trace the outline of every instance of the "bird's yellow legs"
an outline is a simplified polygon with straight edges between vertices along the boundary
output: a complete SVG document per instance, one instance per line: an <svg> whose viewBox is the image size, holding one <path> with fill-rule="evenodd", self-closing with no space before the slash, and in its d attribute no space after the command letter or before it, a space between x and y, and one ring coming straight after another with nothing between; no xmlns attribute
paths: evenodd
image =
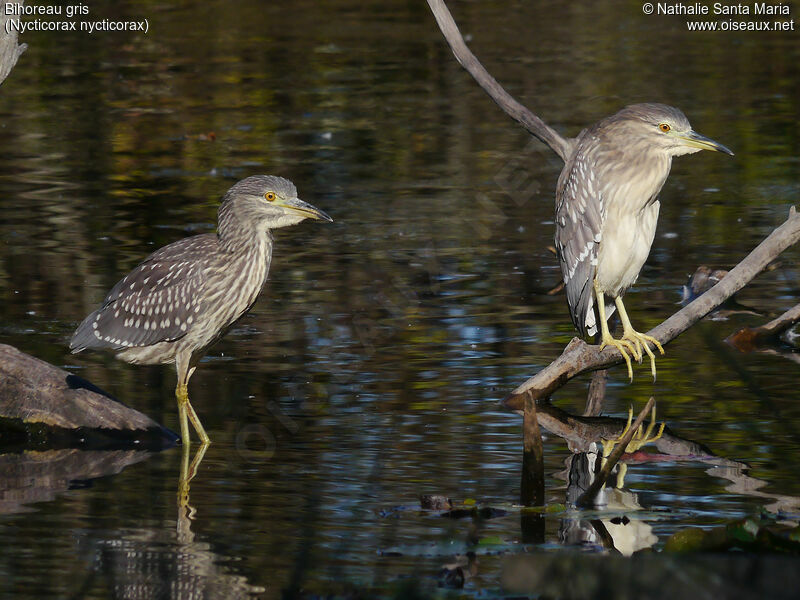
<svg viewBox="0 0 800 600"><path fill-rule="evenodd" d="M181 470L177 495L178 511L178 527L179 539L184 540L191 538L190 522L194 515L194 509L189 503L190 482L196 474L199 466L210 443L210 440L189 400L188 393L188 380L194 370L193 368L187 371L184 377L179 377L175 392L178 405L181 434L182 451ZM189 458L191 443L189 429L190 420L200 440L200 446L190 464Z"/></svg>
<svg viewBox="0 0 800 600"><path fill-rule="evenodd" d="M652 376L655 381L656 376L655 355L648 345L648 342L652 343L663 356L664 352L662 345L653 337L634 330L626 311L621 297L615 298L615 304L618 310L623 327L623 336L619 339L613 338L610 332L606 321L604 295L602 291L598 290L595 283L595 291L601 328L601 350L607 345L616 347L622 355L626 363L629 378L633 380L633 375L630 355L641 363L642 355L642 347L650 358Z"/></svg>
<svg viewBox="0 0 800 600"><path fill-rule="evenodd" d="M211 442L189 400L187 382L183 382L179 381L175 392L178 404L182 444L188 446L190 442L188 423L190 420L200 440L201 445L206 445Z"/></svg>
<svg viewBox="0 0 800 600"><path fill-rule="evenodd" d="M645 430L644 424L640 425L625 449L625 453L634 453L646 445L660 439L664 431L665 423L661 422L658 432L654 437L652 434L657 424L656 419L656 408L654 403L651 413L651 419ZM633 408L629 407L628 417L626 425L617 438L610 440L601 439L603 450L603 458L602 465L605 465L608 457L612 453L615 446L625 435L631 427L633 415ZM627 466L625 463L619 463L618 470L616 487L623 487Z"/></svg>

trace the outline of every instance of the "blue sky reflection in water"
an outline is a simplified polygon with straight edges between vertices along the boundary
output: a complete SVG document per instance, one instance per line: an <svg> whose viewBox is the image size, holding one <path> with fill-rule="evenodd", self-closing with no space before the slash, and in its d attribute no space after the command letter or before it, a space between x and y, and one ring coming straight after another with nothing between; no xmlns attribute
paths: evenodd
<svg viewBox="0 0 800 600"><path fill-rule="evenodd" d="M76 467L52 491L31 489L0 518L0 562L0 597L117 597L180 596L177 586L213 597L280 597L285 590L386 593L413 580L430 592L443 582L441 571L471 549L479 560L462 564L466 597L498 594L508 555L534 549L563 558L600 547L575 541L581 515L554 512L531 529L513 505L519 498L522 423L496 405L514 386L556 357L573 334L563 295L548 295L561 278L552 253L554 188L561 164L499 111L454 61L424 3L98 3L89 5L93 17L149 18L149 34L25 34L29 49L0 91L0 208L0 300L2 341L87 378L167 426L177 428L172 367L131 367L101 353L71 356L66 345L73 329L116 281L150 251L183 236L213 230L219 197L235 180L254 173L274 173L294 180L302 196L337 219L330 227L301 226L278 232L270 280L258 304L204 360L191 382L192 399L214 441L190 490L197 518L179 529L175 496L180 451L93 456L14 455L14 460L56 461ZM638 326L650 328L677 309L681 286L700 263L728 269L784 219L798 196L800 165L797 33L690 35L680 17L645 17L637 4L457 3L451 7L474 52L509 91L568 136L629 102L658 101L680 106L697 129L735 150L734 159L707 154L676 160L662 195L662 213L652 253L626 303ZM666 348L654 385L643 366L629 385L621 369L612 370L604 414L618 417L655 395L659 417L681 436L702 443L723 459L748 464L745 480L739 466L667 461L630 464L625 482L643 509L621 508L657 552L672 533L689 526L712 526L768 509L798 515L798 354L736 354L721 341L743 325L759 324L798 302L797 248L737 297L750 310L700 324ZM497 510L477 518L451 519L418 510L418 496L433 493L486 503ZM559 437L545 437L547 502L562 505L567 497L563 473L570 451ZM553 404L572 413L583 411L587 377L560 389Z"/></svg>

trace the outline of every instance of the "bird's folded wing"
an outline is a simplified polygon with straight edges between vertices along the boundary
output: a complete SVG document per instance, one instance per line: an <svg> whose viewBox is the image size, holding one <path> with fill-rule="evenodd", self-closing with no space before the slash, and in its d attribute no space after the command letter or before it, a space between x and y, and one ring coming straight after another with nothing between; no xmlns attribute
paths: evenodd
<svg viewBox="0 0 800 600"><path fill-rule="evenodd" d="M556 225L556 247L562 271L570 312L574 325L582 335L593 335L597 332L594 306L594 291L593 287L597 264L597 256L602 236L603 212L602 199L600 190L593 180L592 170L583 164L580 155L573 163L570 170L557 190Z"/></svg>
<svg viewBox="0 0 800 600"><path fill-rule="evenodd" d="M203 291L206 279L202 261L196 258L202 255L202 249L194 247L204 244L203 236L196 236L175 243L159 250L145 260L111 289L100 308L88 316L78 328L69 346L76 352L90 347L119 349L146 346L165 341L173 341L185 335L203 309Z"/></svg>

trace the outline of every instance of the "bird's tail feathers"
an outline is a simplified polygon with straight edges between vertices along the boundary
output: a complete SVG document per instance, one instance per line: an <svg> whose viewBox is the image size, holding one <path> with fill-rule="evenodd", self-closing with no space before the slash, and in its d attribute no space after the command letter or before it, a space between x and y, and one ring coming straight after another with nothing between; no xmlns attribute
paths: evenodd
<svg viewBox="0 0 800 600"><path fill-rule="evenodd" d="M584 337L593 337L599 332L599 314L596 308L593 294L588 294L586 303L582 310L578 311L579 318L581 322L574 324ZM605 313L607 322L615 312L617 306L612 302L605 302Z"/></svg>

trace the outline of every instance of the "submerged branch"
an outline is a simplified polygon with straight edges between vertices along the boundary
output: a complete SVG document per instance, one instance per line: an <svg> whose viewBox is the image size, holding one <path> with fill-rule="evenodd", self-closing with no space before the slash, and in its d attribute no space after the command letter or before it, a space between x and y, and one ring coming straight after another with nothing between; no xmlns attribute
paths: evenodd
<svg viewBox="0 0 800 600"><path fill-rule="evenodd" d="M523 418L523 463L521 483L521 497L520 501L523 506L544 506L544 467L543 444L537 416L536 401L532 398L528 397L525 402Z"/></svg>
<svg viewBox="0 0 800 600"><path fill-rule="evenodd" d="M761 326L752 328L748 327L743 328L726 338L727 342L743 352L751 351L766 341L771 339L776 338L800 321L800 305L799 303L775 319Z"/></svg>
<svg viewBox="0 0 800 600"><path fill-rule="evenodd" d="M542 428L564 440L572 453L590 452L593 444L605 439L609 440L618 439L626 427L627 419L618 417L585 417L571 414L546 401L537 405L538 422ZM659 454L668 455L678 459L688 459L708 461L723 460L714 455L710 449L701 443L680 436L666 426L661 437L651 443ZM648 421L643 426L648 427Z"/></svg>
<svg viewBox="0 0 800 600"><path fill-rule="evenodd" d="M439 26L457 61L475 80L480 86L503 111L518 122L529 132L545 143L566 162L572 146L572 141L563 137L528 109L512 97L487 71L467 46L448 8L443 0L428 0L429 5Z"/></svg>
<svg viewBox="0 0 800 600"><path fill-rule="evenodd" d="M602 412L607 384L608 373L604 368L593 372L587 395L587 400L583 416L588 417L599 416Z"/></svg>
<svg viewBox="0 0 800 600"><path fill-rule="evenodd" d="M792 206L787 220L777 228L717 284L648 333L664 345L677 337L746 285L772 261L788 248L800 241L800 214ZM608 347L599 352L599 346L589 345L577 338L573 338L559 357L548 366L516 388L504 403L513 410L522 410L526 392L537 399L546 398L573 378L585 372L609 367L623 362L622 356L616 348Z"/></svg>

